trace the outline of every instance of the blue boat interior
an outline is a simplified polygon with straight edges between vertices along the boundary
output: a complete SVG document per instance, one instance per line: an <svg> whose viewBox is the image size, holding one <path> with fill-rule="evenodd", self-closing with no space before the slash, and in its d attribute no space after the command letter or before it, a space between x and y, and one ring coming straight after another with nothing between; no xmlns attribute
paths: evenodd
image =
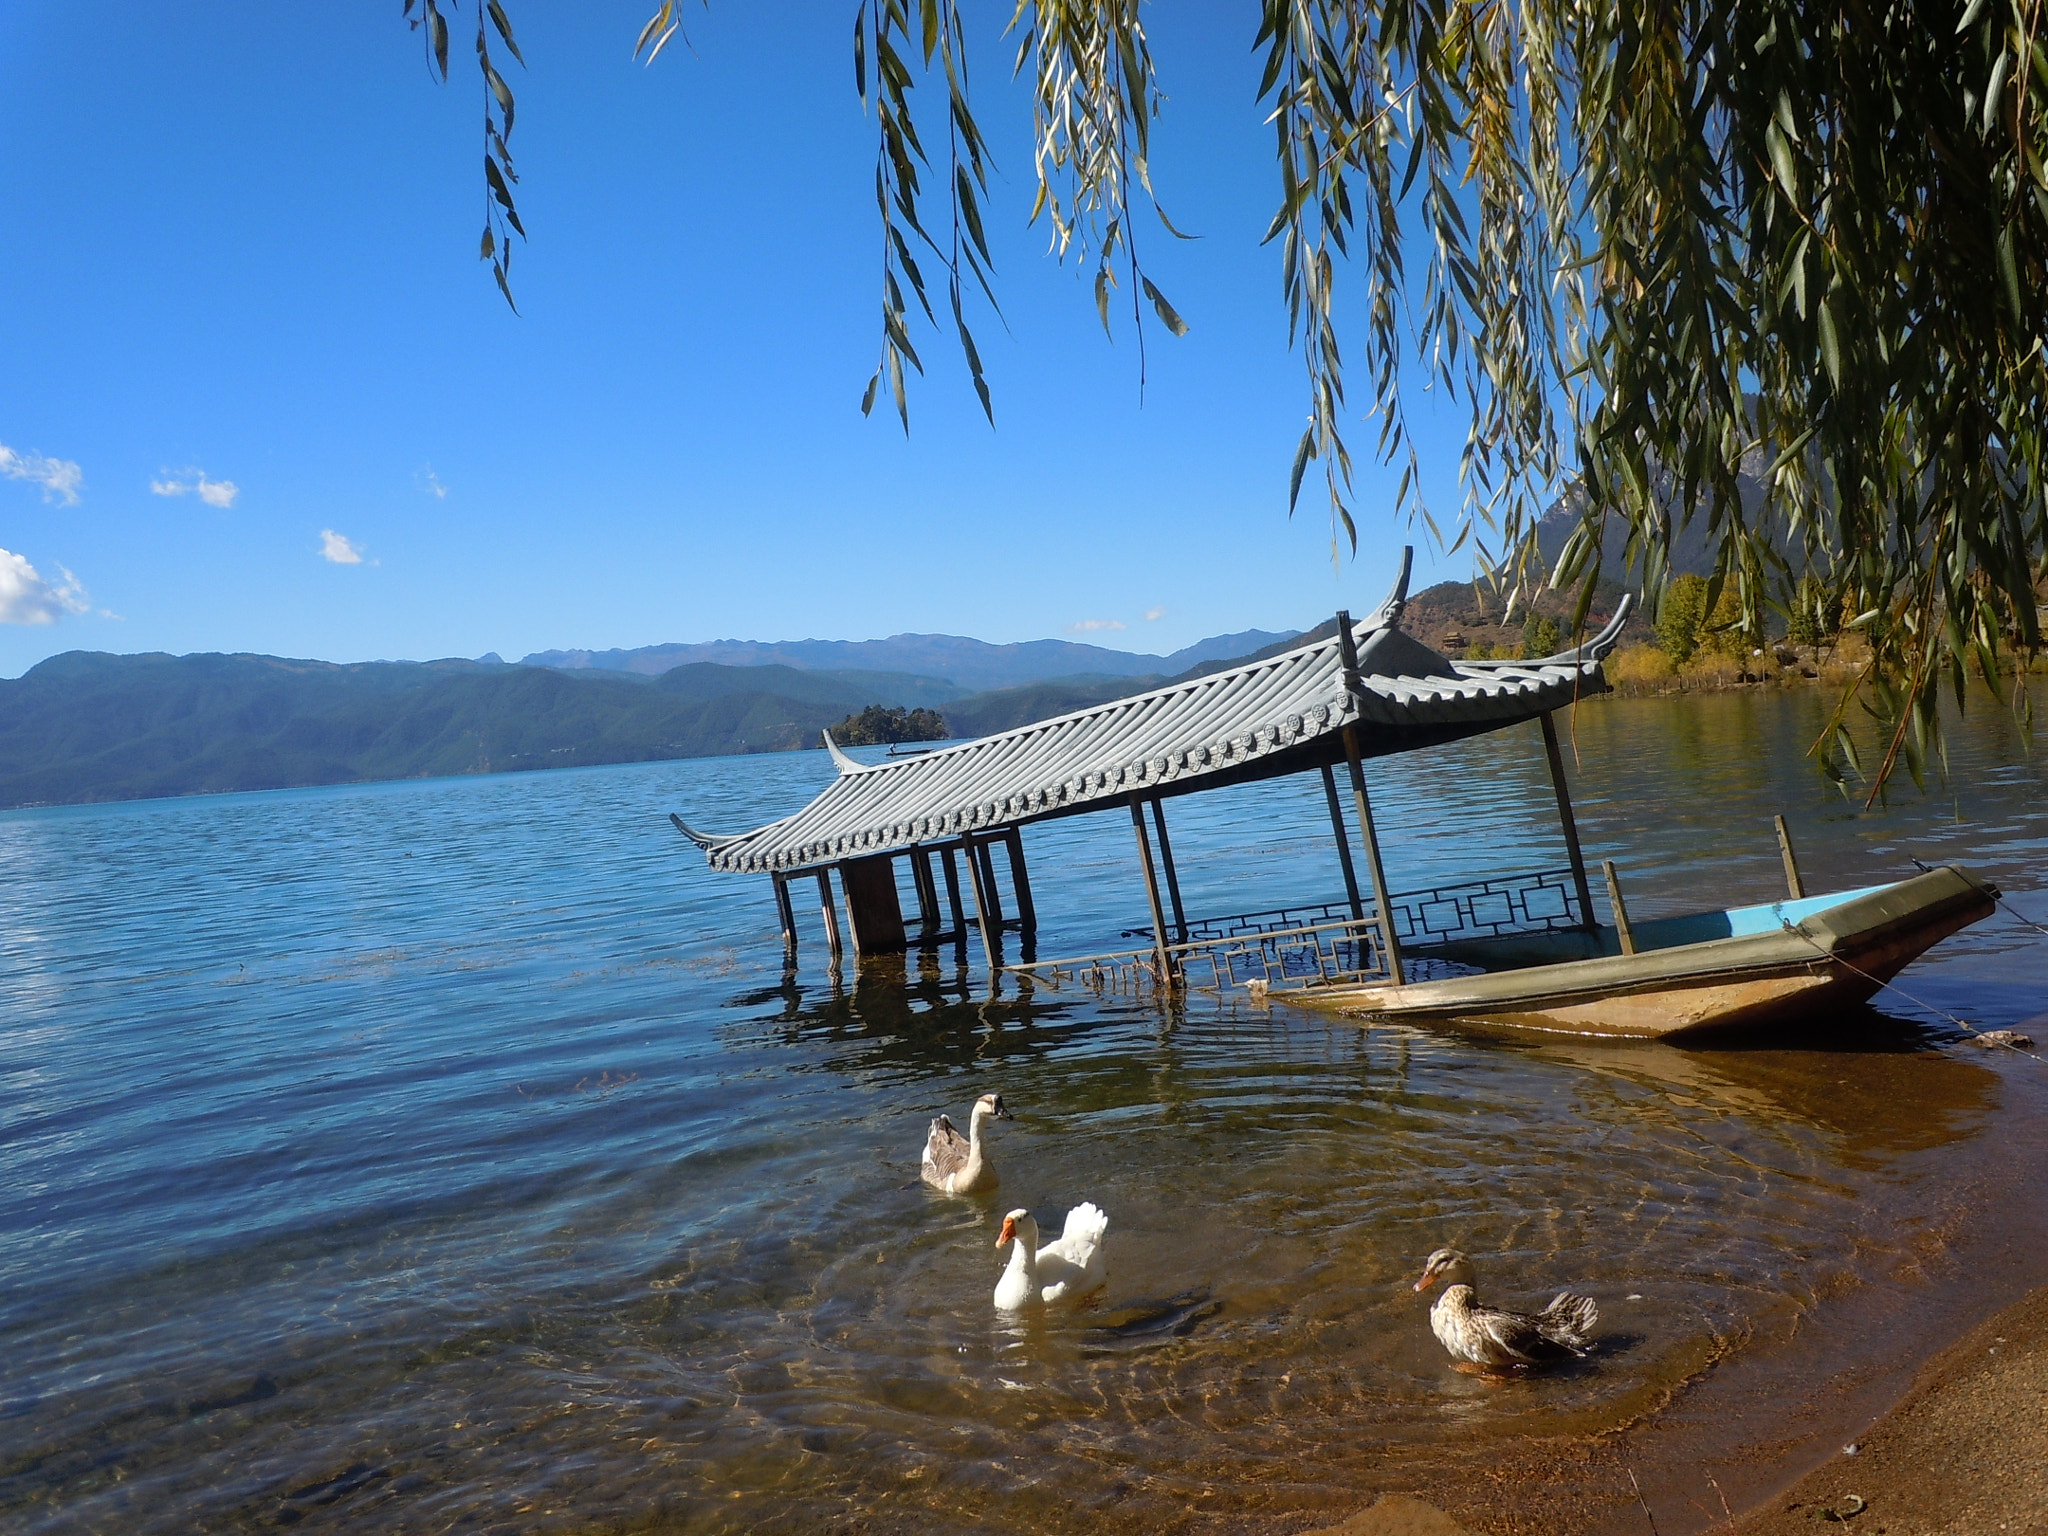
<svg viewBox="0 0 2048 1536"><path fill-rule="evenodd" d="M1856 899L1890 889L1897 881L1791 900L1632 922L1637 953L1659 951L1725 939L1768 934ZM1502 971L1621 953L1618 932L1610 923L1592 931L1564 929L1461 940L1411 950L1418 960L1448 963L1449 974Z"/></svg>
<svg viewBox="0 0 2048 1536"><path fill-rule="evenodd" d="M1858 898L1891 888L1890 883L1799 899L1653 920L1632 925L1640 949L1659 949L1734 937L1746 937L1779 931L1786 923L1793 923Z"/></svg>

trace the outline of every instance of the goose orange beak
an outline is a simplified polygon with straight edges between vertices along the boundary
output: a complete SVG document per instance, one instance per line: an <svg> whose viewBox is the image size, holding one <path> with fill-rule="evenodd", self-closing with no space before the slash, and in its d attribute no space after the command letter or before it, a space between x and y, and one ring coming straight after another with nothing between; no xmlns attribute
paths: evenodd
<svg viewBox="0 0 2048 1536"><path fill-rule="evenodd" d="M1005 1217L998 1240L995 1246L999 1248L1011 1242L1015 1235L1016 1226L1015 1219L1011 1217Z"/></svg>

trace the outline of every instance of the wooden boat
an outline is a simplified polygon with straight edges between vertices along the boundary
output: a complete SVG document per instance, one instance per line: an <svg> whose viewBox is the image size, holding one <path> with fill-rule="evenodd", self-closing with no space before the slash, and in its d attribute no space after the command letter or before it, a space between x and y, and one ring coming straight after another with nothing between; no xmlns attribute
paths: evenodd
<svg viewBox="0 0 2048 1536"><path fill-rule="evenodd" d="M1998 891L1959 867L1946 866L1894 883L1801 899L1647 921L1631 925L1635 952L1624 953L1617 928L1563 929L1408 949L1412 970L1461 972L1397 985L1384 982L1314 986L1287 994L1289 1002L1349 1014L1408 1021L1463 1021L1510 1029L1634 1038L1654 1038L1781 1025L1865 1001L1933 943L1993 913Z"/></svg>

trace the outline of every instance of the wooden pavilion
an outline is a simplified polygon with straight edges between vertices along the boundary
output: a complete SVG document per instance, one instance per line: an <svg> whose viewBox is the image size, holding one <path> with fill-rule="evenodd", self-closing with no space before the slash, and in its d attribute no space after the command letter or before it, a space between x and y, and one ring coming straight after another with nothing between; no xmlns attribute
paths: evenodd
<svg viewBox="0 0 2048 1536"><path fill-rule="evenodd" d="M1267 985L1404 975L1403 948L1446 935L1595 925L1552 711L1607 688L1600 663L1617 642L1628 604L1588 643L1542 660L1452 661L1401 631L1412 552L1407 550L1391 596L1362 624L1339 612L1334 635L1194 679L915 756L862 765L825 736L840 777L803 810L749 832L711 835L671 818L716 870L772 878L787 951L798 942L791 883L815 881L826 944L836 966L844 949L832 876L844 894L847 936L857 957L965 940L976 929L991 970L1002 968L1000 935L1018 932L1025 970L1050 978L1074 972L1141 974L1168 985L1205 964L1219 985L1252 980ZM1570 867L1400 895L1388 892L1363 764L1373 758L1454 741L1539 719ZM1346 901L1190 922L1183 909L1163 804L1180 795L1311 771L1321 774L1346 888ZM1151 919L1145 947L1063 960L1036 959L1037 921L1020 830L1030 824L1121 807L1130 813ZM1371 893L1370 911L1358 878L1336 769L1343 767ZM899 892L897 861L905 863L916 906L914 936ZM1001 846L1010 877L1006 903L993 854Z"/></svg>

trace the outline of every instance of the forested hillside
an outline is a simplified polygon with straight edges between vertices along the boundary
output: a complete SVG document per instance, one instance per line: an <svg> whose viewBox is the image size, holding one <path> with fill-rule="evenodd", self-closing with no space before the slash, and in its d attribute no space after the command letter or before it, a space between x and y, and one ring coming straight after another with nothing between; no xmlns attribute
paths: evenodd
<svg viewBox="0 0 2048 1536"><path fill-rule="evenodd" d="M0 680L0 807L75 803L818 748L823 729L873 708L940 711L953 737L985 735L1143 690L1167 680L1157 675L1066 677L975 694L951 681L898 672L687 662L654 675L596 668L569 669L465 660L339 664L250 654L137 655L73 652L48 659L17 680ZM1184 676L1224 665L1210 660Z"/></svg>
<svg viewBox="0 0 2048 1536"><path fill-rule="evenodd" d="M0 681L0 806L95 801L781 750L818 745L820 729L871 703L931 704L961 692L941 682L881 674L836 674L776 667L683 666L653 680L466 661L336 664L251 655L135 656L71 653L45 661L18 680Z"/></svg>

